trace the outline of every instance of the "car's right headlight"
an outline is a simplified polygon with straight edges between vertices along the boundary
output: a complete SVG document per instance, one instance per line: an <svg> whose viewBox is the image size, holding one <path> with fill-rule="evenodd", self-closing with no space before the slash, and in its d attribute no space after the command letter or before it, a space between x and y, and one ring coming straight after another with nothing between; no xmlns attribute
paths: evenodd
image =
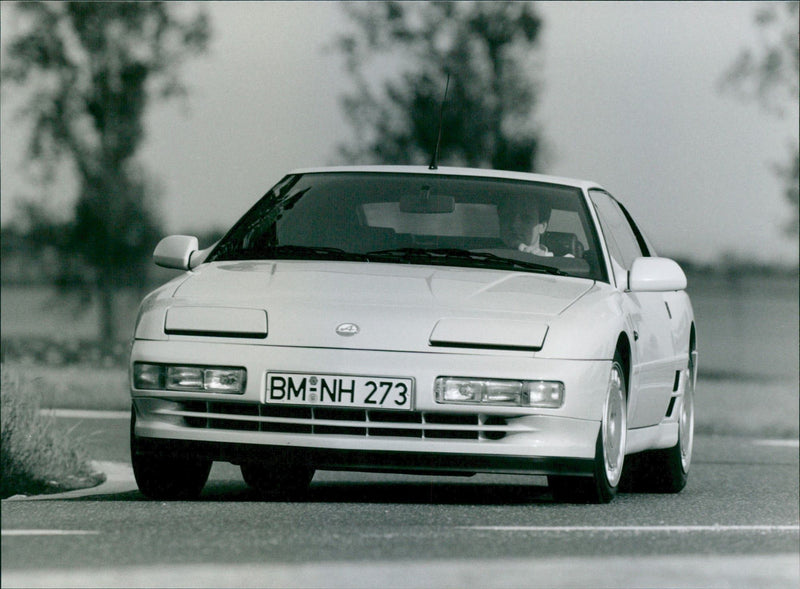
<svg viewBox="0 0 800 589"><path fill-rule="evenodd" d="M529 380L480 379L460 377L438 377L435 382L435 395L437 403L457 403L520 406L524 407L557 408L561 407L564 401L565 389L564 383L557 381Z"/></svg>

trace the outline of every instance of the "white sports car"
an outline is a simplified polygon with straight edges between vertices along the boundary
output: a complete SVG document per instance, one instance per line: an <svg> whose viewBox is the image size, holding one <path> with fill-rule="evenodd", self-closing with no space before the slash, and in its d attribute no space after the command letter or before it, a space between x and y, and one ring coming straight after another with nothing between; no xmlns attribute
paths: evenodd
<svg viewBox="0 0 800 589"><path fill-rule="evenodd" d="M196 237L169 236L153 252L156 264L187 271L147 296L140 307L130 359L132 464L139 489L150 498L195 498L203 488L214 460L239 464L245 481L265 496L294 497L308 486L316 469L464 475L480 472L546 475L556 500L609 502L619 489L677 492L685 486L692 453L697 336L684 273L675 262L658 256L625 209L597 183L548 176L477 169L370 166L305 169L290 173L250 209L217 244L200 251Z"/></svg>

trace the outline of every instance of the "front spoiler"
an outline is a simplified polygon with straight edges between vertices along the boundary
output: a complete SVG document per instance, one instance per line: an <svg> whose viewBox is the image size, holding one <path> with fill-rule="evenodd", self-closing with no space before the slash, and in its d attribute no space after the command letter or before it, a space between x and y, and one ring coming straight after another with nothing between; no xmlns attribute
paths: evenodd
<svg viewBox="0 0 800 589"><path fill-rule="evenodd" d="M432 453L420 452L364 450L256 445L239 443L143 438L137 437L135 445L137 455L153 455L200 458L237 464L250 461L267 461L273 464L305 465L315 469L399 473L466 475L477 473L547 475L592 476L594 464L593 459L546 457Z"/></svg>

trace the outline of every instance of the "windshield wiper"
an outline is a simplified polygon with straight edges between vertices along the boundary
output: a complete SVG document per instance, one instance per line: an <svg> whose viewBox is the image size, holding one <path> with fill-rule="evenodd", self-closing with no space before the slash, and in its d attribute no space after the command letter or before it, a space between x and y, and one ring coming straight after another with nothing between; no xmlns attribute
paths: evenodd
<svg viewBox="0 0 800 589"><path fill-rule="evenodd" d="M316 260L359 261L369 261L366 255L358 253L348 252L338 248L318 246L285 245L239 250L226 257L226 259L235 259L239 260L254 259L294 259L303 260L307 259Z"/></svg>
<svg viewBox="0 0 800 589"><path fill-rule="evenodd" d="M277 259L287 257L291 259L298 257L301 259L313 258L311 259L330 259L346 261L369 261L366 255L352 252L348 252L339 248L318 246L284 245L280 245L269 249Z"/></svg>
<svg viewBox="0 0 800 589"><path fill-rule="evenodd" d="M477 252L464 249L450 248L427 249L421 248L400 248L367 252L366 257L372 261L379 261L394 260L412 264L418 261L424 263L438 263L451 264L458 261L460 266L476 266L497 269L519 269L564 276L569 275L557 268L541 264L502 257L488 252Z"/></svg>
<svg viewBox="0 0 800 589"><path fill-rule="evenodd" d="M420 258L427 261L431 259L433 250L429 250L422 248L405 247L401 248L382 250L372 251L365 254L370 261L379 260L383 261L387 259L402 261L410 264L413 259Z"/></svg>

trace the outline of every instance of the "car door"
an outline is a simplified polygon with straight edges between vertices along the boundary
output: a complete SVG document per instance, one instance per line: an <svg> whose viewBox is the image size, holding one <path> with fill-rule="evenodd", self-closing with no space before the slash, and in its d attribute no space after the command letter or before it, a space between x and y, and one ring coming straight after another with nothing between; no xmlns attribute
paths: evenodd
<svg viewBox="0 0 800 589"><path fill-rule="evenodd" d="M620 289L623 309L630 329L633 335L632 348L632 363L629 388L628 424L630 428L643 427L659 423L665 416L675 382L675 353L670 322L670 313L662 292L628 292L627 277L634 260L639 257L651 255L645 241L630 216L616 200L604 191L592 190L590 195L598 216Z"/></svg>

